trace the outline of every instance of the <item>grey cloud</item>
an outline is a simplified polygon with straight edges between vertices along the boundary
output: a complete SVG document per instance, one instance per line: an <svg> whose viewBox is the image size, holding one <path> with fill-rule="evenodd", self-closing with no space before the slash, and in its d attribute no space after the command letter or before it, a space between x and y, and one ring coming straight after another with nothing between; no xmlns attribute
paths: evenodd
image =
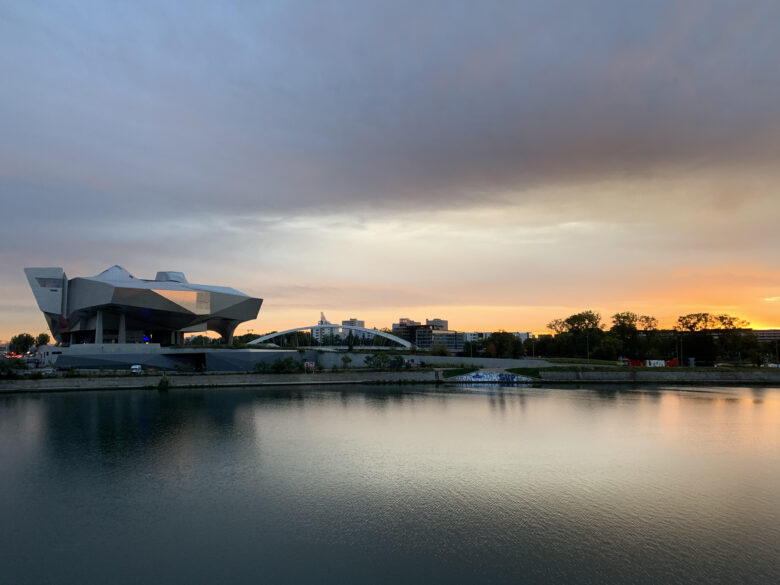
<svg viewBox="0 0 780 585"><path fill-rule="evenodd" d="M586 180L619 173L646 174L666 165L704 167L774 159L780 149L780 74L774 62L780 51L780 6L775 2L538 2L516 3L431 2L241 3L160 8L157 3L118 5L79 2L43 7L13 3L0 12L0 71L5 81L0 97L2 195L10 194L10 182L23 182L45 192L61 214L96 215L111 212L137 218L147 206L192 217L213 214L288 214L303 209L402 209L493 200L542 184Z"/></svg>

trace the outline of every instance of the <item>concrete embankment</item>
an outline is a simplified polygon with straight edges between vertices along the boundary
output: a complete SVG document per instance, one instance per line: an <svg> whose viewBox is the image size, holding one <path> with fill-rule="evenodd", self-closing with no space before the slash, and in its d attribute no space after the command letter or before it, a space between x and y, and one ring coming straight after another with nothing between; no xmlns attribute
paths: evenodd
<svg viewBox="0 0 780 585"><path fill-rule="evenodd" d="M780 385L780 370L773 369L713 370L660 369L650 370L629 369L623 370L590 370L584 369L575 371L569 370L543 370L539 372L539 378L542 383L579 383L660 384L726 385Z"/></svg>
<svg viewBox="0 0 780 585"><path fill-rule="evenodd" d="M707 371L678 369L639 370L635 369L608 370L570 369L541 369L534 377L534 383L545 385L568 384L628 384L735 385L775 385L780 387L780 370L760 369L730 370L726 371L712 370ZM166 376L171 389L182 388L317 385L335 385L393 383L414 383L425 384L455 381L443 379L442 370L423 370L384 372L358 370L334 372L320 372L309 374L260 374L244 373L212 374L170 374ZM113 376L58 377L34 379L0 380L0 393L54 392L65 391L156 389L163 374L128 375Z"/></svg>
<svg viewBox="0 0 780 585"><path fill-rule="evenodd" d="M451 356L433 356L421 354L403 356L407 360L413 360L418 363L422 362L429 366L444 368L450 368L464 366L476 366L485 368L498 369L514 368L518 367L531 368L549 367L555 365L545 360L530 358L510 359ZM354 368L367 367L365 361L372 354L349 352L315 352L317 364L328 370L333 367L342 368L342 361L345 356L350 358L350 367Z"/></svg>
<svg viewBox="0 0 780 585"><path fill-rule="evenodd" d="M431 370L419 370L417 371L383 372L363 371L321 372L309 374L253 374L249 373L227 374L171 374L166 376L171 388L266 386L295 385L319 385L393 383L435 383L442 373ZM159 375L128 375L115 376L58 377L35 379L0 380L0 393L11 393L65 391L110 390L156 388L163 376Z"/></svg>

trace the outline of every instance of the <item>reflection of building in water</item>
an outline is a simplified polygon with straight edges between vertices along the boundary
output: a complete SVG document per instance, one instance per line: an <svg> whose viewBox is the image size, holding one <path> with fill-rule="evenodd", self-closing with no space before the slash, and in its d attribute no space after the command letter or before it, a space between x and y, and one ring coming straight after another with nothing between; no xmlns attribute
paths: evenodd
<svg viewBox="0 0 780 585"><path fill-rule="evenodd" d="M263 300L251 297L232 288L188 283L183 273L171 271L158 272L153 280L135 278L121 266L114 266L95 276L68 279L62 268L26 268L25 272L39 307L43 312L53 336L60 345L117 343L122 344L158 343L163 346L182 344L185 332L212 330L219 333L227 343L231 342L235 327L242 322L256 318Z"/></svg>

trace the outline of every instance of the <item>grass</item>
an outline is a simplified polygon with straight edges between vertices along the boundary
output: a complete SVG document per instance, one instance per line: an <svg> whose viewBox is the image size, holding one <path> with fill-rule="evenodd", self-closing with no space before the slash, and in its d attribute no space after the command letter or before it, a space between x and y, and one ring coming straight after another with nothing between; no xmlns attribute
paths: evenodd
<svg viewBox="0 0 780 585"><path fill-rule="evenodd" d="M443 370L443 378L449 378L462 375L465 375L480 369L479 367L463 367L459 368Z"/></svg>
<svg viewBox="0 0 780 585"><path fill-rule="evenodd" d="M617 366L617 361L615 360L611 361L607 360L590 359L582 358L538 358L553 363L581 364L586 365L598 365Z"/></svg>
<svg viewBox="0 0 780 585"><path fill-rule="evenodd" d="M621 366L603 366L595 365L593 366L565 366L535 367L527 367L509 368L505 370L508 372L535 377L540 377L540 372L545 371L571 371L575 372L582 371L623 371L633 369L659 369L657 368L629 368Z"/></svg>
<svg viewBox="0 0 780 585"><path fill-rule="evenodd" d="M509 368L505 370L511 373L534 378L541 378L540 372L543 370L550 370L555 368Z"/></svg>
<svg viewBox="0 0 780 585"><path fill-rule="evenodd" d="M712 367L668 367L664 368L654 367L632 367L612 365L607 366L601 365L580 365L576 366L559 366L530 368L518 367L505 370L512 373L531 377L540 378L543 371L571 372L598 371L604 372L659 371L702 372L742 372L752 368L740 367L720 367L716 368Z"/></svg>

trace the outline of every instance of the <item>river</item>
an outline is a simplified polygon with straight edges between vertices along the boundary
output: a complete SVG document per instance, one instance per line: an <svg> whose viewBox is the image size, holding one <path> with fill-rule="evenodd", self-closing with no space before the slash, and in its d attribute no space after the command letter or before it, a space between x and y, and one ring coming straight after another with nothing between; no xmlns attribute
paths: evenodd
<svg viewBox="0 0 780 585"><path fill-rule="evenodd" d="M745 583L780 583L780 388L434 388L423 386L351 386L346 390L319 387L51 393L0 395L0 582L9 584L266 583Z"/></svg>

